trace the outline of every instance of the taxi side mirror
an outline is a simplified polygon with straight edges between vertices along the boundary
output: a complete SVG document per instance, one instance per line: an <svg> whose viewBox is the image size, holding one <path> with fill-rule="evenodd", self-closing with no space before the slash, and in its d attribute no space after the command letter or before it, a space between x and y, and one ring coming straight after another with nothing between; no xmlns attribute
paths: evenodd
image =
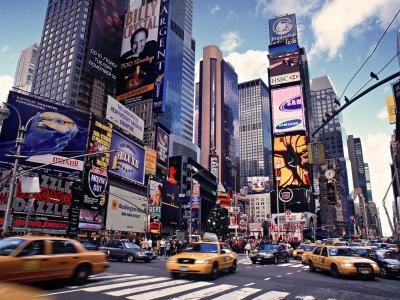
<svg viewBox="0 0 400 300"><path fill-rule="evenodd" d="M220 253L222 254L226 254L226 250L225 249L221 249Z"/></svg>

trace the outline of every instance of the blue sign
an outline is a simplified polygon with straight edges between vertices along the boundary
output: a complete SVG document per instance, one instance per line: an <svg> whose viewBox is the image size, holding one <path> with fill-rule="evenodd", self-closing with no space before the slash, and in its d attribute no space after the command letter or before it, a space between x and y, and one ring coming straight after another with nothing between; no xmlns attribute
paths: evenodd
<svg viewBox="0 0 400 300"><path fill-rule="evenodd" d="M0 162L13 162L14 158L7 155L16 152L15 140L17 138L18 126L24 126L26 130L24 144L22 145L20 163L25 164L31 163L42 164L55 163L51 168L56 168L71 169L79 171L83 171L83 158L66 160L69 157L85 154L88 133L89 117L86 113L80 112L57 104L34 97L11 91L8 98L7 107L10 112L9 117L4 120L0 137Z"/></svg>
<svg viewBox="0 0 400 300"><path fill-rule="evenodd" d="M99 197L103 195L106 189L108 180L107 171L107 170L100 168L96 167L92 167L89 171L88 176L88 184L90 191L94 197Z"/></svg>
<svg viewBox="0 0 400 300"><path fill-rule="evenodd" d="M284 111L290 111L302 109L302 99L301 95L299 95L289 99L284 102L279 106L279 110Z"/></svg>
<svg viewBox="0 0 400 300"><path fill-rule="evenodd" d="M286 121L276 126L277 129L280 130L288 129L296 126L300 124L301 124L302 121L299 119L294 119L292 120Z"/></svg>
<svg viewBox="0 0 400 300"><path fill-rule="evenodd" d="M192 208L199 208L200 206L200 197L192 197L191 200L191 204Z"/></svg>
<svg viewBox="0 0 400 300"><path fill-rule="evenodd" d="M126 137L114 131L112 135L111 150L118 150L111 153L110 159L109 172L113 174L121 177L128 180L135 182L139 184L144 184L144 178L145 174L144 170L145 156L145 151L142 147L130 140Z"/></svg>
<svg viewBox="0 0 400 300"><path fill-rule="evenodd" d="M270 45L282 44L283 43L288 44L292 44L297 43L297 31L296 18L295 14L283 16L269 20L269 27Z"/></svg>

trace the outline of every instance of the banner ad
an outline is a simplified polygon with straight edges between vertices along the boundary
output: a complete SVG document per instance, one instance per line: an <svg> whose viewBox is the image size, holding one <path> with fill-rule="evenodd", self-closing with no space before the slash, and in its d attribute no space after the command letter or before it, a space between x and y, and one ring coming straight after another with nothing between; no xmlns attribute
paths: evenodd
<svg viewBox="0 0 400 300"><path fill-rule="evenodd" d="M295 14L291 14L269 20L269 29L270 45L287 44L297 44L297 31L296 18Z"/></svg>
<svg viewBox="0 0 400 300"><path fill-rule="evenodd" d="M126 8L124 1L116 0L96 0L94 4L90 36L88 46L87 59L86 64L89 72L99 79L106 78L115 81L117 78L117 72L120 53L122 36L123 30L124 16Z"/></svg>
<svg viewBox="0 0 400 300"><path fill-rule="evenodd" d="M69 157L85 153L88 132L89 118L87 114L71 109L57 105L52 102L10 91L8 99L8 107L10 111L9 117L4 120L1 131L0 140L0 161L13 163L15 158L5 155L16 151L15 142L19 125L26 127L25 139L21 152L23 156L20 160L20 164L35 163L44 164L55 163L48 169L58 169L63 170L68 169L70 174L71 170L83 172L83 158L64 160Z"/></svg>
<svg viewBox="0 0 400 300"><path fill-rule="evenodd" d="M159 126L157 126L156 133L156 142L155 149L157 153L157 177L161 178L165 178L167 175L168 167L169 147L169 134L163 129Z"/></svg>
<svg viewBox="0 0 400 300"><path fill-rule="evenodd" d="M148 201L148 198L113 186L110 186L107 210L106 229L109 230L115 230L129 232L144 232L146 217L146 209Z"/></svg>
<svg viewBox="0 0 400 300"><path fill-rule="evenodd" d="M305 125L304 110L304 105L301 86L299 85L289 87L271 90L272 101L273 121L273 132L276 134L297 131L306 129Z"/></svg>
<svg viewBox="0 0 400 300"><path fill-rule="evenodd" d="M144 184L144 180L145 174L144 170L145 156L145 151L142 147L130 140L126 137L114 131L112 136L111 149L114 150L118 150L118 151L111 153L111 159L109 167L109 172L115 175L123 178L127 180L132 181L138 184Z"/></svg>
<svg viewBox="0 0 400 300"><path fill-rule="evenodd" d="M157 156L157 152L153 149L146 147L145 148L145 173L151 175L156 175L156 168Z"/></svg>
<svg viewBox="0 0 400 300"><path fill-rule="evenodd" d="M169 1L163 0L148 1L136 0L130 0L129 10L125 15L119 71L119 76L116 99L125 105L129 105L139 101L153 99L154 103L153 109L162 113L162 100L165 94L164 87L164 76L166 53L166 44L169 21L168 17L169 7Z"/></svg>
<svg viewBox="0 0 400 300"><path fill-rule="evenodd" d="M248 177L247 179L248 193L252 194L253 193L268 193L270 190L270 177L256 176L254 177Z"/></svg>
<svg viewBox="0 0 400 300"><path fill-rule="evenodd" d="M150 218L153 219L161 220L161 207L162 203L163 187L162 183L152 180L149 181L150 197L149 209L150 213Z"/></svg>
<svg viewBox="0 0 400 300"><path fill-rule="evenodd" d="M307 137L304 135L287 135L289 136L277 137L274 138L274 161L275 173L279 188L288 187L299 187L310 186L310 179L307 149Z"/></svg>
<svg viewBox="0 0 400 300"><path fill-rule="evenodd" d="M140 140L143 140L144 132L144 121L140 118L134 113L123 105L110 96L108 96L107 106L106 113L106 118L114 124L129 134Z"/></svg>

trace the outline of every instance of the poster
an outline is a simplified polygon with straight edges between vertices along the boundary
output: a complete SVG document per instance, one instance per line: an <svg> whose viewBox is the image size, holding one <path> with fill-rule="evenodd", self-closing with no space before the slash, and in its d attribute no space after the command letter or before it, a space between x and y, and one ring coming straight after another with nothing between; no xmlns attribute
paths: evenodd
<svg viewBox="0 0 400 300"><path fill-rule="evenodd" d="M113 132L111 144L111 149L117 151L111 153L109 169L109 173L111 173L115 175L123 178L127 180L132 181L138 184L144 184L144 176L145 150L140 146L126 137L116 132Z"/></svg>
<svg viewBox="0 0 400 300"><path fill-rule="evenodd" d="M5 162L13 163L15 159L5 154L16 151L15 142L19 125L26 127L26 132L23 146L20 153L25 157L20 158L20 164L27 164L31 163L42 164L54 164L48 168L63 170L70 174L71 170L79 172L83 171L83 158L68 159L68 157L85 154L86 145L88 133L89 116L85 113L58 105L53 102L42 100L38 98L10 91L8 99L8 107L10 114L4 121L1 129L0 142L0 161Z"/></svg>

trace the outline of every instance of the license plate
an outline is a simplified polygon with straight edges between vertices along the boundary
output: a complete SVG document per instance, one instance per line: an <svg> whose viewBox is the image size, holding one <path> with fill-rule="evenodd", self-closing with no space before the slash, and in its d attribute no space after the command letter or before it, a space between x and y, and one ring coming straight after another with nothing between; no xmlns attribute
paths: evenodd
<svg viewBox="0 0 400 300"><path fill-rule="evenodd" d="M261 258L257 258L257 261L261 261L263 259Z"/></svg>
<svg viewBox="0 0 400 300"><path fill-rule="evenodd" d="M370 270L360 270L360 273L363 274L369 274L370 272Z"/></svg>
<svg viewBox="0 0 400 300"><path fill-rule="evenodd" d="M186 266L181 266L180 269L180 271L187 271L188 269L188 267Z"/></svg>

